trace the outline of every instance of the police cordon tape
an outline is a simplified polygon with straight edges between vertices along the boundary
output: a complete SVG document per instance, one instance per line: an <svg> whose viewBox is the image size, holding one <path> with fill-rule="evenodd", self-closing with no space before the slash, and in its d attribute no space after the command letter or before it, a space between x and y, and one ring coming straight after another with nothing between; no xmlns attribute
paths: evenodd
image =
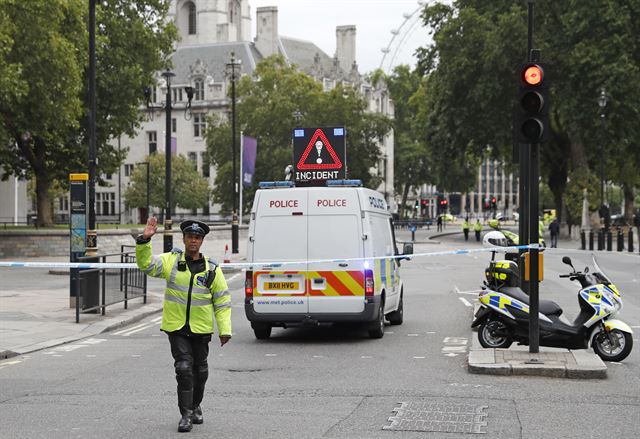
<svg viewBox="0 0 640 439"><path fill-rule="evenodd" d="M310 260L286 261L276 261L233 263L225 263L219 264L221 269L239 269L243 268L252 269L256 267L263 269L266 268L275 268L287 265L294 265L314 263L336 263L362 261L371 261L381 259L409 259L425 257L455 255L492 252L504 252L525 249L543 248L538 244L531 244L516 246L469 249L464 249L436 252L417 253L409 255L380 256L361 258L320 259ZM9 268L65 268L88 269L112 269L137 268L136 263L96 263L74 262L65 263L61 262L28 262L10 261L6 262L0 261L0 268L4 267Z"/></svg>

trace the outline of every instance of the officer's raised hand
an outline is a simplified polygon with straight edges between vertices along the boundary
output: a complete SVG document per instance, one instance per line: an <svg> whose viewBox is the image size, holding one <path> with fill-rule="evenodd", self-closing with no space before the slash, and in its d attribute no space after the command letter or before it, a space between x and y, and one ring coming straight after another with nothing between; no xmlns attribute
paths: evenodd
<svg viewBox="0 0 640 439"><path fill-rule="evenodd" d="M143 231L142 235L144 239L148 239L152 237L157 231L157 218L153 217L149 217L147 221L146 225Z"/></svg>

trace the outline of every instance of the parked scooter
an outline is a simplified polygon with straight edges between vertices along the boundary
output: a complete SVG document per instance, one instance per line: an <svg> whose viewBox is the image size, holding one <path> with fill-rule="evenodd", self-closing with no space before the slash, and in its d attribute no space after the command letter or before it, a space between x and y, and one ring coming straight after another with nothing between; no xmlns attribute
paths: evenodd
<svg viewBox="0 0 640 439"><path fill-rule="evenodd" d="M633 341L631 328L625 323L613 318L621 311L623 304L618 290L597 263L596 259L592 256L594 272L590 274L587 266L583 272L576 271L569 257L564 256L562 261L573 269L570 273L559 277L579 281L581 285L578 295L580 312L572 324L566 324L559 319L563 311L561 307L553 301L539 300L539 346L558 347L570 349L585 349L592 347L597 355L605 361L621 361L628 356L632 349ZM514 341L528 346L529 298L519 287L498 285L496 277L491 276L492 281L486 282L479 296L480 307L476 314L472 327L478 327L478 337L480 344L486 348L508 348Z"/></svg>

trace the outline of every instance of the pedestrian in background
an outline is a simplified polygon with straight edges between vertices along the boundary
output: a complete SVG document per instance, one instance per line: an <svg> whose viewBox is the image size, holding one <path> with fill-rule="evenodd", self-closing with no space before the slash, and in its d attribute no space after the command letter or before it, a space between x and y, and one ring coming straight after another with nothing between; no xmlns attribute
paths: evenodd
<svg viewBox="0 0 640 439"><path fill-rule="evenodd" d="M557 243L559 235L560 230L559 225L557 221L558 220L554 218L554 219L549 226L549 228L551 239L551 248L557 248Z"/></svg>
<svg viewBox="0 0 640 439"><path fill-rule="evenodd" d="M437 230L438 232L442 231L442 227L443 221L442 215L439 215L437 218Z"/></svg>
<svg viewBox="0 0 640 439"><path fill-rule="evenodd" d="M465 241L468 241L470 226L468 219L468 218L469 217L465 218L462 224L462 230L464 235Z"/></svg>
<svg viewBox="0 0 640 439"><path fill-rule="evenodd" d="M477 241L479 242L481 239L481 234L483 227L478 218L476 222L474 225L474 229L476 240Z"/></svg>
<svg viewBox="0 0 640 439"><path fill-rule="evenodd" d="M164 298L161 330L168 334L177 382L178 404L182 416L178 425L178 432L190 432L193 424L203 424L203 415L200 405L203 399L205 386L208 376L208 360L209 346L214 330L214 317L218 329L220 345L224 346L231 338L231 298L226 281L222 272L215 262L200 253L200 248L210 229L205 223L192 220L182 222L180 226L182 231L185 250L175 249L159 255L152 255L151 237L157 232L157 218L149 218L142 234L136 240L136 259L138 267L148 275L165 279L167 283Z"/></svg>

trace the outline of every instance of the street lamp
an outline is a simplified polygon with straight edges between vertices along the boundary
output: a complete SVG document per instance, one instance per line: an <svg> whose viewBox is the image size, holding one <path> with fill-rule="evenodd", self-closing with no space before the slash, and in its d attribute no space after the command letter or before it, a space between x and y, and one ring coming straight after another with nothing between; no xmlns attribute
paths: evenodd
<svg viewBox="0 0 640 439"><path fill-rule="evenodd" d="M232 119L232 188L233 200L232 223L232 253L238 253L238 235L239 231L238 218L238 207L236 167L236 102L235 87L236 77L240 70L241 64L240 60L235 59L235 53L231 51L231 58L230 62L226 64L227 72L231 76Z"/></svg>
<svg viewBox="0 0 640 439"><path fill-rule="evenodd" d="M601 200L600 215L605 219L605 230L608 225L606 209L604 199L604 181L605 177L604 170L604 151L605 129L605 108L609 99L603 86L600 91L600 94L597 99L598 104L600 108L600 120L601 118L603 136L600 148L600 202Z"/></svg>
<svg viewBox="0 0 640 439"><path fill-rule="evenodd" d="M146 167L146 218L144 222L142 223L146 223L150 215L150 162L146 161L144 162L140 162L136 164L141 165L145 165Z"/></svg>

